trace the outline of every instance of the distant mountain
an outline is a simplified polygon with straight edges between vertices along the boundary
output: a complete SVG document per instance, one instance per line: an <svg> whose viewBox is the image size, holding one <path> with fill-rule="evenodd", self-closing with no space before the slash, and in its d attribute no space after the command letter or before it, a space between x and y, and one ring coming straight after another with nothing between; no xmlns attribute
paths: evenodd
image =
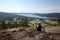
<svg viewBox="0 0 60 40"><path fill-rule="evenodd" d="M13 20L11 19L16 18L20 19L24 17L28 17L32 19L34 18L47 19L60 19L60 13L50 13L46 14L42 13L44 14L36 13L12 13L0 12L0 20Z"/></svg>
<svg viewBox="0 0 60 40"><path fill-rule="evenodd" d="M35 13L37 14L33 14L39 16L47 17L47 19L60 19L60 13L51 13L45 14Z"/></svg>
<svg viewBox="0 0 60 40"><path fill-rule="evenodd" d="M14 18L19 18L17 19L22 18L24 17L24 16L13 14L15 13L10 13L0 12L0 20L12 20Z"/></svg>
<svg viewBox="0 0 60 40"><path fill-rule="evenodd" d="M3 20L13 20L13 18L22 19L20 18L28 17L31 19L35 19L37 17L29 17L32 15L32 13L10 13L4 12L0 12L0 21ZM24 15L19 15L19 14L23 14ZM28 15L28 16L27 17L27 15ZM30 15L30 16L29 16L29 15Z"/></svg>

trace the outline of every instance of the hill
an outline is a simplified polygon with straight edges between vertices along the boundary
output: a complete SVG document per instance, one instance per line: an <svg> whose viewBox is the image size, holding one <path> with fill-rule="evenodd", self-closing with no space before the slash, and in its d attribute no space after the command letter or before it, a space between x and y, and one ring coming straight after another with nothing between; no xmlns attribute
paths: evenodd
<svg viewBox="0 0 60 40"><path fill-rule="evenodd" d="M24 17L24 16L13 14L15 13L10 13L0 12L0 20L12 20L14 18L19 18L17 19L22 18Z"/></svg>
<svg viewBox="0 0 60 40"><path fill-rule="evenodd" d="M36 18L45 19L57 19L55 20L60 19L60 13L47 13L49 14L40 13L42 14L38 13L12 13L0 12L0 20L13 20L11 19L16 18L20 19L24 17L28 17L32 19Z"/></svg>
<svg viewBox="0 0 60 40"><path fill-rule="evenodd" d="M45 14L35 13L37 14L33 14L39 16L47 17L47 19L57 19L55 20L60 19L60 13L51 13Z"/></svg>

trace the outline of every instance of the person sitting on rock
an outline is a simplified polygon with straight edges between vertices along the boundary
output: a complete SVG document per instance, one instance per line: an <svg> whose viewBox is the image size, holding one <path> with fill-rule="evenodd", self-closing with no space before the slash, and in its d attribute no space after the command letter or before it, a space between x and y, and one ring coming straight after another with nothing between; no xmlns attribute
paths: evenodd
<svg viewBox="0 0 60 40"><path fill-rule="evenodd" d="M38 32L42 32L42 27L40 22L37 26L37 30Z"/></svg>

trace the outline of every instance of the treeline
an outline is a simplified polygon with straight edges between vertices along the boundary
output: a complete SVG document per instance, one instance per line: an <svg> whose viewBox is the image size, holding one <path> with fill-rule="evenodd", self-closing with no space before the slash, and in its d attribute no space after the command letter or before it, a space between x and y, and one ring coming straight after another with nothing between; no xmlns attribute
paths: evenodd
<svg viewBox="0 0 60 40"><path fill-rule="evenodd" d="M23 27L31 27L29 26L35 27L39 22L43 25L54 25L52 26L60 25L60 20L51 20L47 22L47 21L35 18L32 19L27 17L25 17L20 19L14 18L12 18L14 19L10 21L8 20L0 21L0 29L12 28Z"/></svg>
<svg viewBox="0 0 60 40"><path fill-rule="evenodd" d="M18 18L15 18L11 21L8 20L0 21L0 29L12 28L13 28L17 27L15 28L20 27L29 27L28 23L29 25L29 18L27 17L25 17L19 20L16 19Z"/></svg>

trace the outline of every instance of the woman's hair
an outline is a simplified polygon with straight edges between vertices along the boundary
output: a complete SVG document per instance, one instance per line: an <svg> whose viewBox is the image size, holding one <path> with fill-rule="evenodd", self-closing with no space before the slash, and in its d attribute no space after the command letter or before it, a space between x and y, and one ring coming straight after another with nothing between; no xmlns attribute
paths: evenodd
<svg viewBox="0 0 60 40"><path fill-rule="evenodd" d="M37 24L41 26L41 23Z"/></svg>

